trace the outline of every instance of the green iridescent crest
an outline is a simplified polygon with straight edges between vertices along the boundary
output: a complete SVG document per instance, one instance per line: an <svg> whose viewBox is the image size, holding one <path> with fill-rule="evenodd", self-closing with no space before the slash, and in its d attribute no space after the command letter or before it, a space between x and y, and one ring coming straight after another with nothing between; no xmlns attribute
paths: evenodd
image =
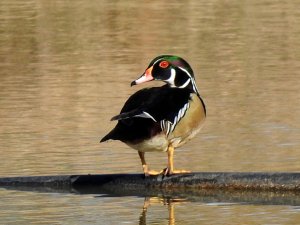
<svg viewBox="0 0 300 225"><path fill-rule="evenodd" d="M185 60L180 57L172 55L161 55L152 60L152 61L149 66L153 65L155 63L160 60L165 60L169 62L174 66L176 67L180 67L187 70L191 75L193 75L193 71L190 66Z"/></svg>

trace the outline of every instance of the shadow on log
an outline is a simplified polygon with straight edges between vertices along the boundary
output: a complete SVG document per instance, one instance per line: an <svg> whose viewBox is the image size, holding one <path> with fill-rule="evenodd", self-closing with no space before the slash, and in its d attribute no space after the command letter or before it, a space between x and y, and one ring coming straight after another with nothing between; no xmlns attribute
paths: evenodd
<svg viewBox="0 0 300 225"><path fill-rule="evenodd" d="M160 175L156 176L145 177L141 174L117 174L95 175L80 175L46 176L16 177L0 178L0 187L17 190L47 192L88 194L96 194L103 197L107 196L112 197L124 196L159 197L171 199L180 199L188 201L215 202L232 202L258 204L277 204L300 205L300 173L214 173L209 172L205 173L193 173L168 176L164 176Z"/></svg>

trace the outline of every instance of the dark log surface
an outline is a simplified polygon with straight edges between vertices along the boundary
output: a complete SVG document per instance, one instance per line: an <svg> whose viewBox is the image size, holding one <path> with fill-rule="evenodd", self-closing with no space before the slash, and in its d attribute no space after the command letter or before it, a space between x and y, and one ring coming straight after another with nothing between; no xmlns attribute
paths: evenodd
<svg viewBox="0 0 300 225"><path fill-rule="evenodd" d="M0 186L5 187L11 186L12 187L16 186L31 187L48 187L60 189L73 188L79 187L110 188L135 189L215 189L238 190L252 190L289 191L300 191L300 173L260 173L219 172L202 172L197 173L177 174L170 176L161 176L163 175L145 177L143 174L116 174L90 175L73 175L51 176L8 177L0 179Z"/></svg>
<svg viewBox="0 0 300 225"><path fill-rule="evenodd" d="M261 173L217 172L200 172L198 173L181 174L169 176L162 176L162 175L146 177L141 174L114 174L92 175L73 175L51 176L8 177L0 178L0 187L16 190L42 192L72 193L81 194L96 194L100 196L108 196L112 197L125 196L156 197L178 201L178 199L189 201L214 202L238 202L256 204L277 204L300 205L300 173Z"/></svg>

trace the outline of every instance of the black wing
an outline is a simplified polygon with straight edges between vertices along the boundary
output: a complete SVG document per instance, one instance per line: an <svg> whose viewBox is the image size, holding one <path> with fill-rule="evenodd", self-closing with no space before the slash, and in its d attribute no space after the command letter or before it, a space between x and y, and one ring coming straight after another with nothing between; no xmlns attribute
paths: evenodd
<svg viewBox="0 0 300 225"><path fill-rule="evenodd" d="M119 115L113 117L112 120L118 120L118 123L112 131L101 140L102 141L110 139L115 139L123 141L135 141L148 138L165 129L167 133L172 129L172 124L180 119L177 114L182 111L182 117L184 113L182 109L187 108L187 104L191 93L189 90L176 88L171 88L167 86L160 87L146 88L139 91L132 95L125 103Z"/></svg>
<svg viewBox="0 0 300 225"><path fill-rule="evenodd" d="M176 88L171 88L164 86L162 87L156 87L144 89L141 90L132 95L126 102L123 107L119 115L112 118L112 120L119 120L137 117L149 118L155 121L167 120L168 121L173 122L178 113L184 106L188 101L190 97L191 92L189 90Z"/></svg>

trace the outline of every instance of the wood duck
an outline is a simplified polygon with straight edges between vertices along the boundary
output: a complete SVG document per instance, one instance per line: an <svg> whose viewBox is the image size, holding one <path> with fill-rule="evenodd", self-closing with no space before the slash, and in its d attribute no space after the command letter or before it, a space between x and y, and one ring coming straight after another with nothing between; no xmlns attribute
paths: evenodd
<svg viewBox="0 0 300 225"><path fill-rule="evenodd" d="M131 86L154 80L164 81L166 84L160 87L144 88L131 95L124 105L119 115L114 116L111 120L117 120L118 122L114 129L102 138L100 142L108 141L109 139L122 141L132 148L137 150L142 163L143 171L146 176L159 174L168 175L189 172L184 170L175 170L173 164L173 159L174 149L183 145L197 134L202 126L206 116L206 112L205 105L201 97L197 88L193 72L189 64L183 59L177 56L167 55L162 55L153 59L143 74L137 79L132 82ZM159 172L149 170L145 158L145 152L155 152L153 151L167 152L168 158L167 168Z"/></svg>

